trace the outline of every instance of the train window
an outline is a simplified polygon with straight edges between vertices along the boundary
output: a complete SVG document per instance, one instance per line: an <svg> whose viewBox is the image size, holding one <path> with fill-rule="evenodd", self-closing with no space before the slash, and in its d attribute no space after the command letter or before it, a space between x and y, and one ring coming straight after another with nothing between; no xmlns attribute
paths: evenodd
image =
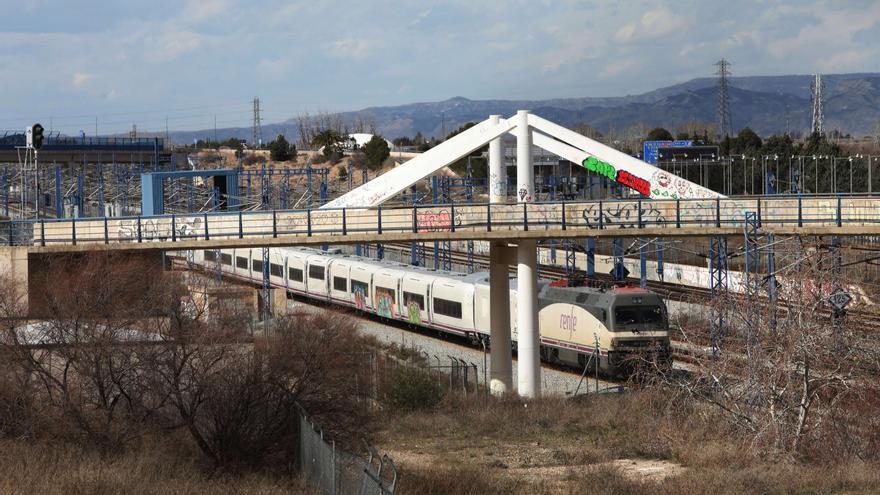
<svg viewBox="0 0 880 495"><path fill-rule="evenodd" d="M462 317L462 307L461 303L438 298L433 298L433 309L435 314L446 316L459 319Z"/></svg>
<svg viewBox="0 0 880 495"><path fill-rule="evenodd" d="M615 323L619 325L639 324L662 325L664 321L663 312L661 306L623 306L615 308Z"/></svg>
<svg viewBox="0 0 880 495"><path fill-rule="evenodd" d="M303 270L301 269L290 267L288 271L289 280L297 282L303 282Z"/></svg>
<svg viewBox="0 0 880 495"><path fill-rule="evenodd" d="M263 261L261 260L255 259L253 260L252 261L252 271L254 272L258 272L262 273L263 269Z"/></svg>
<svg viewBox="0 0 880 495"><path fill-rule="evenodd" d="M320 280L325 280L325 267L317 265L309 265L309 278Z"/></svg>
<svg viewBox="0 0 880 495"><path fill-rule="evenodd" d="M333 276L333 289L337 291L342 291L344 292L348 290L347 278L343 277L339 277Z"/></svg>
<svg viewBox="0 0 880 495"><path fill-rule="evenodd" d="M242 257L236 256L236 267L240 269L248 269L248 259L244 257Z"/></svg>
<svg viewBox="0 0 880 495"><path fill-rule="evenodd" d="M279 277L283 277L283 268L281 265L275 264L270 263L270 275L272 276Z"/></svg>
<svg viewBox="0 0 880 495"><path fill-rule="evenodd" d="M424 295L404 291L403 294L404 302L407 307L412 303L417 304L420 310L425 310Z"/></svg>
<svg viewBox="0 0 880 495"><path fill-rule="evenodd" d="M232 265L232 255L227 253L221 253L220 258L220 260L221 264L226 265Z"/></svg>
<svg viewBox="0 0 880 495"><path fill-rule="evenodd" d="M204 250L204 257L205 261L216 261L217 257L216 256L216 252L213 250Z"/></svg>

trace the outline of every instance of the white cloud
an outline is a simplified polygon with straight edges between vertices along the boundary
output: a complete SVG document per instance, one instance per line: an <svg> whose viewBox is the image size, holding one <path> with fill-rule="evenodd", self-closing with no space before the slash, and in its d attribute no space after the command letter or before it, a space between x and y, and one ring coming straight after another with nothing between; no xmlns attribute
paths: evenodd
<svg viewBox="0 0 880 495"><path fill-rule="evenodd" d="M364 59L378 46L378 42L375 40L359 38L344 38L337 40L330 45L329 50L332 55L343 58L358 59Z"/></svg>
<svg viewBox="0 0 880 495"><path fill-rule="evenodd" d="M413 20L410 24L411 25L416 25L420 23L424 20L431 14L432 10L433 9L429 8L417 14Z"/></svg>
<svg viewBox="0 0 880 495"><path fill-rule="evenodd" d="M231 5L230 0L194 0L189 2L183 12L182 16L186 19L199 22L227 13Z"/></svg>
<svg viewBox="0 0 880 495"><path fill-rule="evenodd" d="M623 43L652 40L666 36L683 29L687 27L688 23L684 16L675 14L666 8L659 8L644 13L638 20L630 22L621 27L616 33L614 37L615 41Z"/></svg>
<svg viewBox="0 0 880 495"><path fill-rule="evenodd" d="M78 88L88 81L92 79L93 76L90 74L79 72L73 74L72 80L71 82L74 87Z"/></svg>

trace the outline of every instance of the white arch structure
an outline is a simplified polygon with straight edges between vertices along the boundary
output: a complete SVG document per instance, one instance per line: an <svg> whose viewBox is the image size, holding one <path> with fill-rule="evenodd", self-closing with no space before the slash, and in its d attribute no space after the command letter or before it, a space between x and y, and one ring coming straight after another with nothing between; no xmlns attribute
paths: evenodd
<svg viewBox="0 0 880 495"><path fill-rule="evenodd" d="M517 137L517 182L516 201L522 203L533 202L534 183L531 150L533 144L630 188L647 197L677 199L725 197L713 191L667 172L522 109L513 117L505 119L495 115L386 173L326 204L323 208L367 207L380 205L420 180L453 163L477 149L489 143L490 202L498 203L507 201L507 176L501 151L501 136L509 132ZM517 302L518 394L531 398L540 396L540 337L538 332L537 299L537 241L520 241L515 250L504 243L490 245L490 288L491 390L498 395L512 391L512 358L509 345L511 338L510 319L506 311L510 304L507 282L508 265L517 263Z"/></svg>

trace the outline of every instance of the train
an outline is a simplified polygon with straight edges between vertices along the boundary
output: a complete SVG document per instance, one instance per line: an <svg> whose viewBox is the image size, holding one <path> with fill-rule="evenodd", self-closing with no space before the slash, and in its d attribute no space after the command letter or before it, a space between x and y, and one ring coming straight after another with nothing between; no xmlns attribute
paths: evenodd
<svg viewBox="0 0 880 495"><path fill-rule="evenodd" d="M345 254L337 250L325 251L308 248L270 248L268 273L271 286L286 289L289 296L298 296L376 315L382 318L467 338L476 343L491 345L489 325L489 274L485 272L466 274L427 268ZM672 365L667 310L661 297L652 291L631 287L604 288L568 287L546 280L538 280L540 354L543 361L582 369L596 364L605 375L626 375L632 372L636 364L647 362L666 368ZM263 279L263 249L196 250L189 259L207 270L219 269L228 275L261 284ZM509 278L512 347L516 349L516 278Z"/></svg>

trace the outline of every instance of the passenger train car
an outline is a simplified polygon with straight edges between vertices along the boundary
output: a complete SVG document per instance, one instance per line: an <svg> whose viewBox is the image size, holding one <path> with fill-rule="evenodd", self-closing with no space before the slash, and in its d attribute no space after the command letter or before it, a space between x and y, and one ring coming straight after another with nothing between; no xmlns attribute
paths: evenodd
<svg viewBox="0 0 880 495"><path fill-rule="evenodd" d="M478 342L489 340L489 292L488 273L465 274L434 270L392 262L303 248L271 248L269 259L269 279L272 286L284 288L291 294L355 309L390 319L466 337ZM598 289L582 287L557 287L542 279L539 283L539 328L541 339L541 358L547 361L583 368L598 353L601 370L609 374L627 374L636 360L649 360L665 367L672 365L666 308L661 298L653 292L636 288ZM261 249L216 250L195 251L193 261L213 270L218 264L221 270L238 278L262 283L263 262ZM516 279L510 279L511 322L514 326L512 338L514 347L516 340Z"/></svg>

